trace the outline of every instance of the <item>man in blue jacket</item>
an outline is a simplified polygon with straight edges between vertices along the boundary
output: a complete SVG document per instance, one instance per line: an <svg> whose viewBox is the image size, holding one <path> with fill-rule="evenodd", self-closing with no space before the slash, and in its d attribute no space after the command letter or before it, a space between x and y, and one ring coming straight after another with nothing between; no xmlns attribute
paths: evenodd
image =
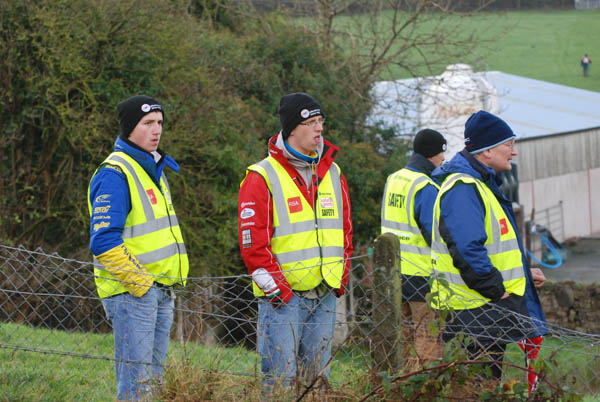
<svg viewBox="0 0 600 402"><path fill-rule="evenodd" d="M189 265L185 247L171 198L170 190L163 169L167 166L178 173L179 165L158 147L162 133L164 114L162 106L153 98L140 94L122 102L117 107L120 123L120 135L116 140L114 150L93 174L88 191L88 205L91 218L90 247L95 259L94 275L99 296L113 327L118 400L136 400L147 397L153 382L159 381L165 364L174 309L174 284L185 285Z"/></svg>
<svg viewBox="0 0 600 402"><path fill-rule="evenodd" d="M443 337L446 342L460 333L473 337L467 349L473 358L488 353L494 360L489 365L492 377L499 379L502 373L501 362L507 343L546 334L545 319L535 287L541 286L545 279L540 269L529 270L511 202L505 198L500 189L502 172L511 170L511 159L518 154L514 146L516 136L506 122L484 110L471 115L465 125L465 149L457 154L452 160L433 172L433 176L441 185L434 209L434 221L432 237L432 276L437 279L432 282L432 293L437 295L437 308L452 308L455 314L449 314Z"/></svg>
<svg viewBox="0 0 600 402"><path fill-rule="evenodd" d="M429 333L429 323L435 319L433 311L426 306L426 295L429 291L429 281L431 262L430 252L433 206L438 193L439 186L431 178L432 171L443 164L447 142L441 133L431 129L422 129L415 136L413 142L413 154L405 167L391 174L387 179L382 200L381 215L381 233L390 232L396 234L400 240L401 262L402 292L403 335L405 346L403 350L407 367L413 367L417 364L423 365L441 356L441 343Z"/></svg>

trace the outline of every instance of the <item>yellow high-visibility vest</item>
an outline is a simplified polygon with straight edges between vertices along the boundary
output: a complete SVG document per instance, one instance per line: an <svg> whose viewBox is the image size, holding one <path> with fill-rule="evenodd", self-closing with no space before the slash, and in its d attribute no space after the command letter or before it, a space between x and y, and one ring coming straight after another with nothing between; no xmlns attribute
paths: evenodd
<svg viewBox="0 0 600 402"><path fill-rule="evenodd" d="M438 185L426 174L403 168L389 176L386 182L381 211L381 233L391 232L399 236L401 255L402 259L400 264L402 274L416 276L429 277L431 268L431 250L421 232L417 223L414 211L415 195L426 186L430 184L439 189Z"/></svg>
<svg viewBox="0 0 600 402"><path fill-rule="evenodd" d="M258 173L264 178L273 198L273 234L271 240L272 251L288 283L293 290L303 291L315 289L323 280L330 288L340 289L344 266L343 211L340 170L334 162L319 185L317 199L315 204L316 210L312 208L283 166L274 158L270 156L247 168L246 175L251 171ZM265 295L261 289L253 282L254 295L259 296Z"/></svg>
<svg viewBox="0 0 600 402"><path fill-rule="evenodd" d="M494 194L485 184L471 176L465 174L455 173L448 176L442 184L435 203L434 215L432 249L431 253L432 261L432 274L434 278L431 291L434 296L438 292L438 297L433 298L432 306L439 309L445 306L458 310L471 309L479 307L491 301L474 290L469 288L463 280L458 269L454 265L446 244L440 234L439 226L440 214L440 202L444 194L459 182L474 185L483 201L485 209L485 227L487 238L484 244L487 250L487 254L493 266L502 274L504 286L507 292L511 294L524 295L526 283L524 267L516 233L508 217ZM440 282L441 277L447 284Z"/></svg>
<svg viewBox="0 0 600 402"><path fill-rule="evenodd" d="M171 199L170 191L166 177L163 172L160 182L160 189L136 161L124 152L113 152L100 166L94 174L105 164L109 164L119 166L127 178L131 203L131 210L127 216L122 236L124 242L130 252L155 276L154 281L169 286L179 283L184 287L189 269L189 261L179 225ZM94 268L94 273L99 296L103 298L122 293L127 292L127 288L120 283L115 277L106 270ZM88 188L88 206L92 215Z"/></svg>

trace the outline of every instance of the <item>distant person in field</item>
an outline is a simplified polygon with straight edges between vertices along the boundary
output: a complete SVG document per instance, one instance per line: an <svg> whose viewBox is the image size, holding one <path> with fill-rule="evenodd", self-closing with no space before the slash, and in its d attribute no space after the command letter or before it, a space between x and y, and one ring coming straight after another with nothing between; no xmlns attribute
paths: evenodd
<svg viewBox="0 0 600 402"><path fill-rule="evenodd" d="M391 232L399 237L402 261L400 265L402 280L402 307L403 319L407 322L402 326L404 340L415 349L404 348L406 360L409 366L423 365L440 357L442 345L429 331L429 324L435 319L434 312L426 305L426 294L430 291L429 282L431 263L430 248L434 205L439 189L438 184L431 179L431 173L443 163L447 142L440 132L430 129L423 129L416 134L413 141L413 153L406 166L390 175L387 179L381 206L381 233Z"/></svg>
<svg viewBox="0 0 600 402"><path fill-rule="evenodd" d="M161 105L151 97L138 95L121 102L117 108L120 121L120 136L116 139L114 150L94 172L89 187L88 204L91 217L90 247L95 259L94 274L98 292L107 315L112 324L114 336L118 401L128 401L148 398L152 384L160 381L164 369L173 319L175 294L173 288L175 284L185 285L188 272L188 259L164 170L166 166L179 173L179 167L175 161L158 147L163 130L164 111Z"/></svg>
<svg viewBox="0 0 600 402"><path fill-rule="evenodd" d="M587 53L581 58L581 62L580 63L583 69L583 76L587 77L589 73L589 67L591 63L591 59L588 55Z"/></svg>

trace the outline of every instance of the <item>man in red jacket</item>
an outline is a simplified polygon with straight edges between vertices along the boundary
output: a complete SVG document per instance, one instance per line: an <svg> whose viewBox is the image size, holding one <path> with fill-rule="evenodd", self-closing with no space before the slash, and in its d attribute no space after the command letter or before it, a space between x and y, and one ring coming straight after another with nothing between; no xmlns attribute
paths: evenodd
<svg viewBox="0 0 600 402"><path fill-rule="evenodd" d="M242 257L253 280L253 290L258 299L257 343L266 390L270 390L278 379L285 388L296 377L312 378L319 374L328 377L336 313L336 298L343 295L348 279L350 260L353 251L351 209L346 180L334 160L339 149L323 139L325 116L320 104L307 93L292 93L281 98L279 111L282 131L269 140L269 156L261 161L248 167L239 192L239 243Z"/></svg>

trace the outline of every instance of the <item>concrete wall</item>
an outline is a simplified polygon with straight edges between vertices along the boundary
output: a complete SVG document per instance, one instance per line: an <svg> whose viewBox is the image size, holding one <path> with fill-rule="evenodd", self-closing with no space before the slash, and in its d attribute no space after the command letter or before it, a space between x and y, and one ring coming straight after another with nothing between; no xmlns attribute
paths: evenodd
<svg viewBox="0 0 600 402"><path fill-rule="evenodd" d="M519 202L523 205L525 220L529 219L533 207L537 211L556 206L562 201L564 221L564 238L587 236L600 232L600 188L597 184L600 179L600 129L595 129L518 141L517 148L519 154L517 159L519 178Z"/></svg>
<svg viewBox="0 0 600 402"><path fill-rule="evenodd" d="M600 168L600 127L576 132L556 134L540 137L517 139L517 145L518 155L515 159L519 167L519 180L523 182L585 171L589 169Z"/></svg>
<svg viewBox="0 0 600 402"><path fill-rule="evenodd" d="M587 236L600 232L600 186L596 185L600 182L600 168L590 170L519 183L519 200L523 207L526 219L530 217L533 208L538 211L555 206L561 202L563 206L564 226L564 238Z"/></svg>

